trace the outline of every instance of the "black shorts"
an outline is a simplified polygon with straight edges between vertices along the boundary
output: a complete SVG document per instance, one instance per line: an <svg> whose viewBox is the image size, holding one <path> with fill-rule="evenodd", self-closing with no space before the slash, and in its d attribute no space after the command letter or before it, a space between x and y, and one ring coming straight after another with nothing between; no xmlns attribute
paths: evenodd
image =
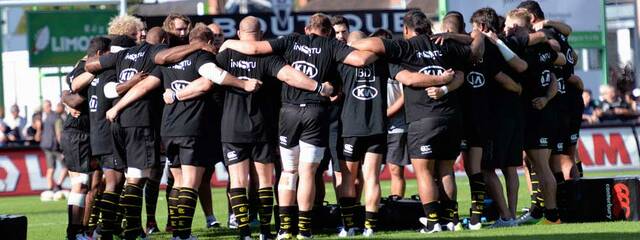
<svg viewBox="0 0 640 240"><path fill-rule="evenodd" d="M171 136L169 137L163 137L163 145L164 145L167 157L171 163L171 167L175 168L183 165L205 167L211 167L215 164L214 157L214 152L211 141L208 141L209 138L192 136L176 137Z"/></svg>
<svg viewBox="0 0 640 240"><path fill-rule="evenodd" d="M287 148L297 147L300 141L319 147L327 147L328 137L329 121L326 106L321 104L290 104L284 103L280 111L279 132L279 138L280 146Z"/></svg>
<svg viewBox="0 0 640 240"><path fill-rule="evenodd" d="M152 168L160 164L160 142L153 127L122 127L117 123L112 123L111 126L112 133L114 140L114 152L127 166L127 168L133 168L142 170Z"/></svg>
<svg viewBox="0 0 640 240"><path fill-rule="evenodd" d="M343 137L343 154L345 158L345 161L355 162L364 160L365 154L368 153L373 153L385 155L387 150L387 139L386 134L382 134L378 135L367 136L347 137Z"/></svg>
<svg viewBox="0 0 640 240"><path fill-rule="evenodd" d="M85 133L77 131L64 131L61 138L61 147L63 151L64 158L64 162L67 167L69 171L79 173L90 173L98 167L91 163L91 151L90 146L89 133Z"/></svg>
<svg viewBox="0 0 640 240"><path fill-rule="evenodd" d="M327 170L330 162L332 167L333 172L340 172L340 166L339 161L344 158L342 151L343 143L341 135L342 131L342 125L340 117L342 108L341 105L333 105L333 104L329 106L329 117L330 121L329 132L329 137L328 148L326 148L323 160L322 160L318 170L323 172Z"/></svg>
<svg viewBox="0 0 640 240"><path fill-rule="evenodd" d="M423 159L446 160L455 160L460 153L461 131L461 120L459 116L455 115L453 116L441 117L425 118L409 123L407 139L408 143L409 154L411 159Z"/></svg>
<svg viewBox="0 0 640 240"><path fill-rule="evenodd" d="M553 149L553 145L556 134L556 114L549 104L544 109L540 110L529 108L524 108L525 123L524 148L525 150L534 149Z"/></svg>
<svg viewBox="0 0 640 240"><path fill-rule="evenodd" d="M226 167L243 161L248 160L261 163L266 164L274 163L275 159L275 146L272 144L267 142L251 143L224 143L223 141L222 145Z"/></svg>
<svg viewBox="0 0 640 240"><path fill-rule="evenodd" d="M471 110L467 111L463 118L463 130L462 137L461 150L469 150L470 147L482 147L486 146L489 140L490 128L489 120L487 114L490 110L483 111L483 115L476 110Z"/></svg>
<svg viewBox="0 0 640 240"><path fill-rule="evenodd" d="M499 117L497 116L493 119L495 124L493 133L489 142L483 150L482 169L489 170L521 166L523 157L522 155L524 140L524 134L523 123L517 116L507 117ZM491 157L484 157L488 155Z"/></svg>
<svg viewBox="0 0 640 240"><path fill-rule="evenodd" d="M387 134L387 152L384 159L387 164L392 164L402 166L411 165L410 160L408 155L407 142L407 133L399 133L395 134Z"/></svg>
<svg viewBox="0 0 640 240"><path fill-rule="evenodd" d="M118 170L118 171L127 169L126 168L126 166L123 161L118 158L116 154L104 154L100 155L94 156L98 161L103 169L107 169Z"/></svg>
<svg viewBox="0 0 640 240"><path fill-rule="evenodd" d="M572 145L571 140L571 135L574 135L571 132L571 125L572 117L570 113L565 111L558 111L556 114L557 118L556 119L555 124L557 131L553 142L552 149L553 154L569 154L569 150L571 145Z"/></svg>

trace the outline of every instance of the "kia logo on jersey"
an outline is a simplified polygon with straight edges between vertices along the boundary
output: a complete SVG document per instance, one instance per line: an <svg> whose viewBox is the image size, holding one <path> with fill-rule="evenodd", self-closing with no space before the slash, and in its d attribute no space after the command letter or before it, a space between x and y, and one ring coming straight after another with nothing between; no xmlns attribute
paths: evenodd
<svg viewBox="0 0 640 240"><path fill-rule="evenodd" d="M541 75L540 83L542 87L544 87L548 86L551 82L551 72L548 70L544 70Z"/></svg>
<svg viewBox="0 0 640 240"><path fill-rule="evenodd" d="M364 85L356 87L352 91L352 95L356 98L364 101L374 99L378 94L378 90L373 87Z"/></svg>
<svg viewBox="0 0 640 240"><path fill-rule="evenodd" d="M123 83L129 80L138 72L137 69L133 68L129 68L122 70L119 75L119 82L122 83Z"/></svg>
<svg viewBox="0 0 640 240"><path fill-rule="evenodd" d="M442 75L445 71L445 69L443 67L439 66L428 66L423 68L418 72L425 74L431 75L435 75L437 76Z"/></svg>
<svg viewBox="0 0 640 240"><path fill-rule="evenodd" d="M471 73L470 71L466 78L467 82L474 88L479 88L485 85L485 78L483 74L478 72L472 71Z"/></svg>
<svg viewBox="0 0 640 240"><path fill-rule="evenodd" d="M89 104L90 112L97 112L98 103L98 99L96 95L92 95L90 98Z"/></svg>
<svg viewBox="0 0 640 240"><path fill-rule="evenodd" d="M189 83L188 81L182 80L176 80L171 82L171 89L175 92L176 92L182 89L188 85Z"/></svg>
<svg viewBox="0 0 640 240"><path fill-rule="evenodd" d="M292 67L308 76L309 78L313 78L317 76L318 72L318 70L315 65L312 64L305 61L297 61L295 62L291 63Z"/></svg>

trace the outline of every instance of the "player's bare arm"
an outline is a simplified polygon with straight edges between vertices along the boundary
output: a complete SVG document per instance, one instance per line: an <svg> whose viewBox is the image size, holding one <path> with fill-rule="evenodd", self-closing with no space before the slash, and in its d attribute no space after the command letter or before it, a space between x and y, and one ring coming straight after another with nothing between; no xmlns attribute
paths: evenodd
<svg viewBox="0 0 640 240"><path fill-rule="evenodd" d="M176 63L182 60L189 55L194 52L200 50L210 51L212 47L208 44L203 42L196 42L185 45L177 46L171 48L165 49L157 53L153 61L157 64L163 65L167 64Z"/></svg>
<svg viewBox="0 0 640 240"><path fill-rule="evenodd" d="M262 84L262 82L258 80L254 79L244 80L238 78L230 74L213 63L210 62L202 65L198 70L198 73L202 76L217 84L227 86L238 88L250 93L254 92L258 90Z"/></svg>
<svg viewBox="0 0 640 240"><path fill-rule="evenodd" d="M273 49L268 41L253 41L231 40L226 40L220 48L219 51L220 53L226 49L231 49L246 55L252 55L269 54L273 52Z"/></svg>
<svg viewBox="0 0 640 240"><path fill-rule="evenodd" d="M584 89L584 83L582 79L577 75L573 74L575 75L573 75L567 79L567 82L574 85L578 90L583 91Z"/></svg>
<svg viewBox="0 0 640 240"><path fill-rule="evenodd" d="M443 45L446 40L450 39L459 43L469 45L473 40L472 36L471 36L467 34L454 33L450 32L446 32L444 33L440 33L432 35L431 38L436 44Z"/></svg>
<svg viewBox="0 0 640 240"><path fill-rule="evenodd" d="M558 87L556 75L552 73L550 75L551 81L546 94L545 96L536 98L532 100L532 103L533 107L539 110L543 109L548 103L556 94L558 89L556 88Z"/></svg>
<svg viewBox="0 0 640 240"><path fill-rule="evenodd" d="M161 85L161 81L158 77L152 76L148 76L143 80L130 89L112 108L107 111L106 116L108 120L112 122L116 119L118 115L122 110L141 98L154 89Z"/></svg>
<svg viewBox="0 0 640 240"><path fill-rule="evenodd" d="M570 36L572 32L572 28L570 26L563 22L552 20L544 20L537 23L533 26L536 31L537 31L545 27L549 27L553 28L561 33L566 36Z"/></svg>
<svg viewBox="0 0 640 240"><path fill-rule="evenodd" d="M292 66L287 65L279 70L276 77L288 85L293 87L312 92L315 92L323 96L327 97L333 94L334 90L332 85L328 82L320 84L316 81L311 79L307 76L301 72L296 70Z"/></svg>
<svg viewBox="0 0 640 240"><path fill-rule="evenodd" d="M387 109L386 114L388 118L390 118L394 116L403 109L404 105L404 97L402 93L396 100L395 102L390 105L389 106Z"/></svg>
<svg viewBox="0 0 640 240"><path fill-rule="evenodd" d="M558 53L558 57L556 59L553 64L555 65L562 66L566 64L567 63L566 58L566 56L562 53Z"/></svg>
<svg viewBox="0 0 640 240"><path fill-rule="evenodd" d="M352 47L358 50L364 51L368 51L374 53L378 55L384 55L385 53L385 48L382 39L377 37L370 37L372 38L368 38L362 39L352 43L351 46Z"/></svg>
<svg viewBox="0 0 640 240"><path fill-rule="evenodd" d="M487 33L483 33L489 40L497 46L501 54L511 68L515 70L516 72L521 73L527 70L528 66L527 62L523 60L516 54L501 40L498 37L494 32L489 32Z"/></svg>
<svg viewBox="0 0 640 240"><path fill-rule="evenodd" d="M434 75L424 74L416 72L412 72L408 70L403 70L399 72L396 76L396 80L400 82L406 86L418 88L425 88L435 86L439 86L448 84L454 79L455 71L451 69L447 69L442 75Z"/></svg>
<svg viewBox="0 0 640 240"><path fill-rule="evenodd" d="M163 95L163 98L166 104L172 104L177 101L183 101L191 99L196 98L203 95L213 89L213 85L214 85L212 81L204 77L201 77L191 82L186 86L178 92L174 92L174 91L170 89L166 89Z"/></svg>
<svg viewBox="0 0 640 240"><path fill-rule="evenodd" d="M493 78L505 89L516 93L521 96L522 90L522 86L514 81L513 79L506 74L502 72L500 72Z"/></svg>
<svg viewBox="0 0 640 240"><path fill-rule="evenodd" d="M343 61L343 63L356 67L361 67L366 66L376 61L378 57L377 56L374 52L368 51L354 50L356 51L353 51L348 55L346 57Z"/></svg>
<svg viewBox="0 0 640 240"><path fill-rule="evenodd" d="M464 82L464 72L456 70L454 78L451 82L446 85L439 87L435 86L425 89L426 92L429 97L436 100L441 98L448 93L454 91L460 87Z"/></svg>
<svg viewBox="0 0 640 240"><path fill-rule="evenodd" d="M89 86L91 82L95 77L96 76L89 72L85 72L75 77L71 83L71 90L74 92L78 92Z"/></svg>
<svg viewBox="0 0 640 240"><path fill-rule="evenodd" d="M61 99L63 103L69 107L76 109L80 109L82 105L83 104L84 104L86 99L80 95L67 90L66 90L64 91L63 91Z"/></svg>
<svg viewBox="0 0 640 240"><path fill-rule="evenodd" d="M484 45L485 37L480 31L474 30L471 34L470 36L472 40L470 44L471 53L470 57L473 62L476 62L481 60L484 54Z"/></svg>
<svg viewBox="0 0 640 240"><path fill-rule="evenodd" d="M548 41L546 34L543 32L539 31L537 32L529 33L529 37L528 46L532 46L540 43L544 43Z"/></svg>

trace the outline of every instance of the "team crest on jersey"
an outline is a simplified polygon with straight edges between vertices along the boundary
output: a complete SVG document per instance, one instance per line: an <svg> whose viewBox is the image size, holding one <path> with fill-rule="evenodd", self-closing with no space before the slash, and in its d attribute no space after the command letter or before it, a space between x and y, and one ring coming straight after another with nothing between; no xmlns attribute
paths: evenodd
<svg viewBox="0 0 640 240"><path fill-rule="evenodd" d="M364 101L374 99L378 94L378 90L371 86L362 85L357 87L352 90L352 95L356 98Z"/></svg>
<svg viewBox="0 0 640 240"><path fill-rule="evenodd" d="M557 78L558 88L558 92L562 94L565 94L566 92L566 88L564 78Z"/></svg>
<svg viewBox="0 0 640 240"><path fill-rule="evenodd" d="M428 66L423 68L418 72L425 74L438 76L444 74L445 70L443 67L439 66Z"/></svg>
<svg viewBox="0 0 640 240"><path fill-rule="evenodd" d="M189 82L184 80L173 80L170 85L172 90L175 92L176 92L183 89L184 88L189 84Z"/></svg>
<svg viewBox="0 0 640 240"><path fill-rule="evenodd" d="M97 86L100 80L99 78L95 78L91 81L90 85L91 83L91 86L95 86L93 87Z"/></svg>
<svg viewBox="0 0 640 240"><path fill-rule="evenodd" d="M431 154L432 152L431 145L422 145L424 146L420 146L420 150L421 154Z"/></svg>
<svg viewBox="0 0 640 240"><path fill-rule="evenodd" d="M349 144L344 144L344 152L348 154L353 154L353 145Z"/></svg>
<svg viewBox="0 0 640 240"><path fill-rule="evenodd" d="M122 83L123 83L129 80L137 73L138 73L138 70L134 68L128 68L123 70L122 70L119 75L119 82Z"/></svg>
<svg viewBox="0 0 640 240"><path fill-rule="evenodd" d="M485 85L485 78L483 74L478 72L472 71L471 73L470 71L466 78L467 82L474 88L479 88Z"/></svg>
<svg viewBox="0 0 640 240"><path fill-rule="evenodd" d="M313 78L317 76L318 72L318 70L316 66L312 64L305 61L296 61L291 64L292 67L308 76L309 78Z"/></svg>
<svg viewBox="0 0 640 240"><path fill-rule="evenodd" d="M548 86L551 82L551 72L548 70L544 70L541 75L540 83L542 87L544 87Z"/></svg>
<svg viewBox="0 0 640 240"><path fill-rule="evenodd" d="M90 112L97 112L98 104L98 99L96 95L92 95L90 98L89 103L89 108Z"/></svg>

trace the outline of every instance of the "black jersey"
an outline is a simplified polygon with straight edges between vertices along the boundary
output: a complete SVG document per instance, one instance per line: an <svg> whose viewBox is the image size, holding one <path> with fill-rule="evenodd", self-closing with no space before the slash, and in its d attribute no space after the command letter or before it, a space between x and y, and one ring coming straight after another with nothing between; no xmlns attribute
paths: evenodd
<svg viewBox="0 0 640 240"><path fill-rule="evenodd" d="M249 93L237 88L227 87L226 90L222 120L221 137L221 142L241 143L267 142L269 139L268 129L275 113L272 105L268 104L270 98L278 97L278 92L271 92L267 90L274 88L261 89L257 92L253 93ZM241 79L258 79L267 84L271 85L278 73L286 64L283 58L275 55L269 56L250 56L242 54L233 50L225 50L216 56L219 66L231 74Z"/></svg>
<svg viewBox="0 0 640 240"><path fill-rule="evenodd" d="M110 123L106 118L106 113L112 106L112 99L107 98L104 93L104 86L108 83L117 81L116 71L113 69L108 69L98 73L94 79L90 84L88 88L88 94L89 96L88 101L91 131L90 132L90 138L92 153L94 155L100 155L112 153L113 148L112 139L111 141L112 136L110 127Z"/></svg>
<svg viewBox="0 0 640 240"><path fill-rule="evenodd" d="M394 62L400 62L403 67L409 70L431 75L442 75L447 68L462 69L462 65L468 60L470 53L470 48L456 43L452 41L446 41L444 45L439 45L430 40L429 36L425 35L419 35L407 40L389 40L383 39L386 54L389 59ZM452 92L437 100L430 98L426 93L424 88L417 88L404 86L405 107L406 111L407 122L412 122L423 118L452 116L458 113L458 93Z"/></svg>
<svg viewBox="0 0 640 240"><path fill-rule="evenodd" d="M214 108L214 100L209 92L205 94L185 101L175 101L173 104L165 105L162 113L161 136L169 136L173 137L180 136L208 136L214 129L211 117L211 112ZM163 80L163 88L172 90L177 92L185 87L195 80L201 77L197 70L203 65L209 63L214 63L214 56L208 52L200 50L190 54L181 61L170 65L161 66L154 71L154 75L160 75Z"/></svg>
<svg viewBox="0 0 640 240"><path fill-rule="evenodd" d="M269 41L275 55L283 56L287 64L304 73L310 78L319 82L335 81L329 78L331 71L335 71L336 63L341 62L354 50L347 45L332 38L328 38L315 35L302 35L294 33L278 39ZM286 103L298 104L311 103L321 103L330 101L326 98L312 92L308 92L297 89L284 84L282 88L282 101Z"/></svg>
<svg viewBox="0 0 640 240"><path fill-rule="evenodd" d="M541 43L530 47L525 50L524 59L528 64L528 69L524 72L523 93L523 100L526 106L531 107L531 100L535 98L546 96L548 89L551 84L551 71L554 66L553 64L559 55L546 43Z"/></svg>
<svg viewBox="0 0 640 240"><path fill-rule="evenodd" d="M100 57L100 64L105 69L111 69L115 68L118 77L118 81L122 83L127 81L138 72L152 73L156 66L153 60L155 54L166 47L166 45L151 45L145 42L137 46L121 51L117 53L104 55ZM119 117L119 121L122 127L148 127L152 126L159 121L159 113L160 111L158 103L161 102L161 93L160 89L155 89L123 110Z"/></svg>
<svg viewBox="0 0 640 240"><path fill-rule="evenodd" d="M369 136L383 134L387 133L387 119L386 115L387 103L387 82L390 75L389 64L383 60L379 60L374 63L360 68L344 64L339 64L337 68L338 73L343 85L344 101L341 115L342 125L342 137Z"/></svg>
<svg viewBox="0 0 640 240"><path fill-rule="evenodd" d="M87 104L82 104L80 108L75 110L80 111L80 116L76 117L73 117L69 114L66 119L63 126L64 129L72 129L78 131L85 132L89 132L90 128L89 115L89 109ZM68 85L70 89L73 81L76 77L85 72L85 60L80 60L76 66L66 77ZM74 93L79 95L86 99L87 99L88 95L88 88L83 89Z"/></svg>
<svg viewBox="0 0 640 240"><path fill-rule="evenodd" d="M554 66L553 71L557 77L558 87L558 92L554 99L559 109L564 110L571 110L576 107L576 105L583 105L581 94L582 92L573 84L567 84L568 79L574 74L575 59L573 57L574 49L568 44L568 38L554 28L547 27L541 30L549 37L556 40L559 44L561 49L560 52L564 54L566 59L566 64L562 66Z"/></svg>
<svg viewBox="0 0 640 240"><path fill-rule="evenodd" d="M521 108L520 96L516 93L506 89L496 82L493 82L497 85L491 88L491 95L490 100L493 107L493 113L503 117L508 117L514 119L519 119ZM501 39L509 48L521 58L523 58L525 49L527 49L529 41L528 35L522 34L517 34L511 36L505 37ZM504 58L500 56L495 64L500 67L502 72L508 75L511 79L517 83L522 83L524 75L515 71L514 69L510 67Z"/></svg>
<svg viewBox="0 0 640 240"><path fill-rule="evenodd" d="M499 64L504 64L503 59L497 47L492 43L488 41L485 41L484 48L484 54L481 60L476 63L469 63L465 70L465 80L461 90L461 106L466 119L470 119L472 115L476 117L486 117L487 112L489 111L491 88L496 87L495 81L495 77L501 70Z"/></svg>

